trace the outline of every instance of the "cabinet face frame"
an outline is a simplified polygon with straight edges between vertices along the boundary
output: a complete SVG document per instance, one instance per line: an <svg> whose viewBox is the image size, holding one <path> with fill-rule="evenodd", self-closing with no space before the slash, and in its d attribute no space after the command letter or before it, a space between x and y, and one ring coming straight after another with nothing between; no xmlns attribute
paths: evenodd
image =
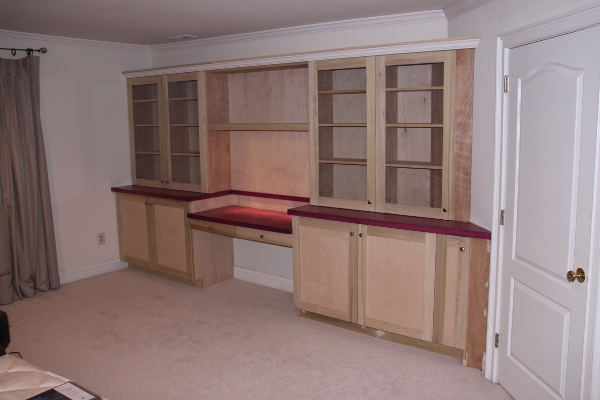
<svg viewBox="0 0 600 400"><path fill-rule="evenodd" d="M300 309L351 322L357 322L358 302L357 284L358 266L358 225L338 222L297 217L293 216L292 220L294 233L293 240L294 275L293 279L294 289L294 306ZM302 243L305 239L302 234L302 227L317 229L327 232L336 232L344 234L342 246L346 247L348 252L347 257L349 264L337 267L342 268L347 268L348 279L347 283L341 283L342 292L333 295L339 295L343 298L347 296L347 309L343 310L332 308L326 304L319 304L308 302L303 297L303 273L306 274L307 268L317 268L321 266L311 263L310 255L302 251ZM329 287L319 287L320 293L316 293L316 297L320 297ZM309 238L314 240L314 235ZM309 252L314 255L314 251Z"/></svg>
<svg viewBox="0 0 600 400"><path fill-rule="evenodd" d="M134 185L138 185L154 187L165 187L164 182L166 174L166 161L164 156L166 147L165 138L165 131L166 127L165 120L165 105L164 80L163 76L155 76L151 77L135 78L127 80L129 115L130 145L132 180ZM138 178L136 159L135 126L134 111L133 86L150 85L155 84L157 87L158 134L160 143L159 147L160 157L160 180Z"/></svg>
<svg viewBox="0 0 600 400"><path fill-rule="evenodd" d="M369 57L309 62L309 109L310 151L310 192L311 204L321 206L353 209L369 211L375 211L376 203L375 176L375 56ZM365 68L366 80L366 200L355 200L321 196L320 191L320 167L319 140L319 100L318 75L319 71L350 69Z"/></svg>
<svg viewBox="0 0 600 400"><path fill-rule="evenodd" d="M455 51L446 51L384 56L378 56L376 61L377 79L376 89L377 131L376 137L377 181L377 211L381 212L440 219L453 219L453 160L454 96ZM386 164L387 160L386 153L386 139L387 135L386 118L386 66L404 66L430 63L443 63L444 67L443 80L443 132L441 206L437 208L418 206L386 203Z"/></svg>
<svg viewBox="0 0 600 400"><path fill-rule="evenodd" d="M436 275L436 234L401 230L370 226L361 226L362 237L359 237L361 253L358 278L359 302L358 323L370 327L427 341L433 340ZM392 283L395 278L400 281L400 287L394 287L394 291L400 295L413 292L410 296L412 298L421 296L423 308L420 317L410 313L413 309L402 305L398 307L387 307L392 314L388 313L388 318L379 318L369 314L369 299L373 296L377 297L379 302L393 297L395 293L371 293L371 290L386 283ZM393 257L394 246L389 246L384 250L380 249L373 254L370 241L379 239L392 240L399 244L404 242L407 247L416 244L422 244L422 254L416 254L417 260L422 257L423 265L410 265L411 260L407 257ZM390 258L394 258L403 263L409 263L403 267L405 273L417 273L421 275L422 287L415 287L413 281L405 280L408 276L395 277L400 271L395 265L385 264ZM375 288L368 279L375 274L382 274L388 277L384 282L375 280ZM399 322L409 320L416 317L421 319L420 327L409 326ZM376 262L370 262L372 255ZM408 314L402 314L405 309Z"/></svg>
<svg viewBox="0 0 600 400"><path fill-rule="evenodd" d="M165 110L165 153L166 166L165 181L169 189L193 191L202 191L204 180L204 171L206 167L203 163L206 159L203 155L203 146L202 144L205 139L201 128L203 116L205 115L201 99L203 87L199 73L194 72L192 73L174 74L165 76L165 88L164 92ZM198 117L198 137L199 145L198 164L200 183L173 182L173 176L172 149L171 138L170 111L171 102L169 94L169 83L184 81L197 81L197 101L198 105L197 109Z"/></svg>

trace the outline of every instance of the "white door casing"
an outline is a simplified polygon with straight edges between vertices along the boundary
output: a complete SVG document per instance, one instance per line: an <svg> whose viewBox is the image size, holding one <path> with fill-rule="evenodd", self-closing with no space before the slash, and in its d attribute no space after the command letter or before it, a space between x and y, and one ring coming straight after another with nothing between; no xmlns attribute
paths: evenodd
<svg viewBox="0 0 600 400"><path fill-rule="evenodd" d="M499 350L488 361L494 369L486 374L501 383L516 398L587 398L598 389L591 388L590 376L597 281L597 239L598 226L597 209L598 100L600 84L600 53L592 43L597 43L600 36L600 27L582 29L581 20L593 20L600 17L598 6L593 14L588 6L584 18L574 18L575 13L507 34L499 40L499 59L503 61L502 75L509 75L510 89L506 95L499 94L498 100L505 103L499 116L497 144L496 183L502 182L495 207L496 216L501 208L505 210L505 226L501 227L496 223L494 229L498 271L498 310L490 310L497 329L490 332L500 332ZM581 267L589 275L584 283L566 281L566 272ZM569 23L576 32L557 37L557 30L569 33Z"/></svg>

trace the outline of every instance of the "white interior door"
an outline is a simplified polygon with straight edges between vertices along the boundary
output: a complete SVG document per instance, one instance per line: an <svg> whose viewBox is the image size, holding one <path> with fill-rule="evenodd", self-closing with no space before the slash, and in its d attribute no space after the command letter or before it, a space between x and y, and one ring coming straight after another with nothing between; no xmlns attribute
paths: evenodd
<svg viewBox="0 0 600 400"><path fill-rule="evenodd" d="M505 211L505 224L500 231L501 299L498 362L498 381L514 398L543 399L579 399L581 389L582 365L588 279L571 283L567 279L567 273L581 268L588 275L590 267L590 243L594 203L594 186L598 124L598 107L600 68L600 27L594 27L507 50L505 72L509 76L510 88L505 97L505 142L504 175L502 200Z"/></svg>

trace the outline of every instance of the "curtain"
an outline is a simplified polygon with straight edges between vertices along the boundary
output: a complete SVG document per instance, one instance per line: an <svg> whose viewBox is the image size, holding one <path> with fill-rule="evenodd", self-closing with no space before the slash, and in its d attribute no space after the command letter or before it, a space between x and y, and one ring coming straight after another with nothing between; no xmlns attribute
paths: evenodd
<svg viewBox="0 0 600 400"><path fill-rule="evenodd" d="M15 298L28 298L34 296L36 291L47 291L60 286L49 186L40 115L39 57L29 56L18 60L0 59L0 259L0 274L9 270L9 274L0 277L0 304L7 304L13 302Z"/></svg>

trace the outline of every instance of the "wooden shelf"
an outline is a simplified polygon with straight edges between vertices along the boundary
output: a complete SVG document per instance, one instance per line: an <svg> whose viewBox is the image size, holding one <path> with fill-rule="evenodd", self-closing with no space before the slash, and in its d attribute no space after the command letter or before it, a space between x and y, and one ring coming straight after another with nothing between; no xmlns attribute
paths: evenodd
<svg viewBox="0 0 600 400"><path fill-rule="evenodd" d="M160 155L160 152L158 151L136 151L135 154L152 155Z"/></svg>
<svg viewBox="0 0 600 400"><path fill-rule="evenodd" d="M325 123L317 125L320 127L362 127L366 128L368 124L364 123Z"/></svg>
<svg viewBox="0 0 600 400"><path fill-rule="evenodd" d="M318 94L335 94L333 95L342 94L358 94L365 93L366 95L366 89L348 89L346 90L322 90L318 91Z"/></svg>
<svg viewBox="0 0 600 400"><path fill-rule="evenodd" d="M199 127L199 124L171 124L168 126L173 127Z"/></svg>
<svg viewBox="0 0 600 400"><path fill-rule="evenodd" d="M362 165L366 166L367 164L367 160L365 159L361 159L339 158L334 158L332 159L323 159L319 160L320 165L321 164L328 164L349 165Z"/></svg>
<svg viewBox="0 0 600 400"><path fill-rule="evenodd" d="M436 165L430 162L407 161L403 161L397 160L399 161L394 161L386 163L386 167L402 168L419 169L442 170L442 165Z"/></svg>
<svg viewBox="0 0 600 400"><path fill-rule="evenodd" d="M159 125L158 124L154 125L156 124L137 124L133 126L136 127L159 127Z"/></svg>
<svg viewBox="0 0 600 400"><path fill-rule="evenodd" d="M198 97L183 97L179 98L169 98L169 101L191 101L198 100Z"/></svg>
<svg viewBox="0 0 600 400"><path fill-rule="evenodd" d="M222 123L220 124L208 124L208 130L213 131L293 131L298 132L309 131L309 124L299 123Z"/></svg>
<svg viewBox="0 0 600 400"><path fill-rule="evenodd" d="M184 152L186 153L180 152L173 152L172 151L171 156L180 156L195 157L199 157L201 153L197 152Z"/></svg>
<svg viewBox="0 0 600 400"><path fill-rule="evenodd" d="M394 124L386 124L386 127L391 128L443 128L444 126L443 124L425 123L398 123Z"/></svg>
<svg viewBox="0 0 600 400"><path fill-rule="evenodd" d="M386 92L412 92L429 91L442 90L445 88L442 86L429 86L425 87L414 87L392 88L386 88Z"/></svg>
<svg viewBox="0 0 600 400"><path fill-rule="evenodd" d="M147 103L158 102L158 99L145 99L143 100L134 100L131 102L136 103Z"/></svg>

